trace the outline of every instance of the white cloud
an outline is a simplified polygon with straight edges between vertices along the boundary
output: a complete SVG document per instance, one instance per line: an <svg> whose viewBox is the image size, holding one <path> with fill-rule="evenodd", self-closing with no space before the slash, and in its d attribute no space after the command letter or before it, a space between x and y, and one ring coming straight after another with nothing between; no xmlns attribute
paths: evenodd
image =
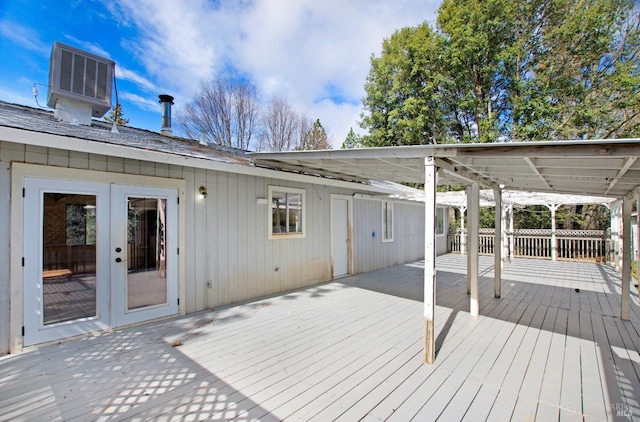
<svg viewBox="0 0 640 422"><path fill-rule="evenodd" d="M0 85L0 98L4 101L11 103L28 105L35 108L39 107L37 103L30 89L20 89L16 90L16 85L9 87ZM38 101L42 107L46 107L47 90L43 92L39 92ZM33 85L33 83L25 80L26 81L19 81L19 87L29 88L29 85ZM42 86L37 89L41 90Z"/></svg>
<svg viewBox="0 0 640 422"><path fill-rule="evenodd" d="M360 113L360 105L342 104L337 104L329 100L325 100L315 104L306 110L307 116L313 119L320 119L334 148L339 149L344 141L351 128L357 134L362 132L357 123Z"/></svg>
<svg viewBox="0 0 640 422"><path fill-rule="evenodd" d="M31 28L23 26L7 20L0 20L0 34L2 37L10 40L27 50L36 52L42 55L48 56L51 51L51 46L47 45L40 40L37 32Z"/></svg>
<svg viewBox="0 0 640 422"><path fill-rule="evenodd" d="M120 65L116 65L116 70L115 72L118 79L126 80L132 82L137 85L144 90L153 92L156 88L154 84L149 80L143 76L136 72L130 70Z"/></svg>
<svg viewBox="0 0 640 422"><path fill-rule="evenodd" d="M111 59L110 54L100 46L94 43L78 39L69 35L64 36L75 46L99 56L102 57Z"/></svg>
<svg viewBox="0 0 640 422"><path fill-rule="evenodd" d="M272 0L213 2L202 0L179 2L168 0L121 0L107 7L122 25L136 26L140 38L123 41L124 45L143 63L149 80L128 75L132 81L148 89L157 85L186 103L196 91L200 80L212 77L215 73L232 67L250 76L266 97L278 95L286 99L297 109L313 119L319 118L339 147L352 126L356 132L364 84L369 68L371 54L379 55L382 41L399 28L434 20L440 0L354 0L346 2L339 0L298 0L294 1Z"/></svg>
<svg viewBox="0 0 640 422"><path fill-rule="evenodd" d="M157 99L153 99L128 92L123 92L119 94L119 97L126 101L130 102L136 105L138 108L156 113L157 113L160 107L158 103Z"/></svg>

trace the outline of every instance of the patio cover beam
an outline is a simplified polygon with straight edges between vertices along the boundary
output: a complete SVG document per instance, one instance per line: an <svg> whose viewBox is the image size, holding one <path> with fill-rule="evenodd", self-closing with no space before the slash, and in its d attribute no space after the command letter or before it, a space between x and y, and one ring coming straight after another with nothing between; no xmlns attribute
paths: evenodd
<svg viewBox="0 0 640 422"><path fill-rule="evenodd" d="M607 195L626 173L629 169L635 162L637 159L637 157L630 157L626 159L625 158L625 162L623 166L618 172L616 176L610 183L606 191L605 190L605 195Z"/></svg>
<svg viewBox="0 0 640 422"><path fill-rule="evenodd" d="M529 166L532 170L543 183L549 190L554 190L538 169L535 164L533 160L535 160L528 157L523 157L524 160Z"/></svg>
<svg viewBox="0 0 640 422"><path fill-rule="evenodd" d="M468 165L450 158L445 159L438 159L438 166L447 171L447 173L464 180L469 184L477 182L487 187L494 188L494 189L499 187L498 183L491 179L485 173L470 171Z"/></svg>

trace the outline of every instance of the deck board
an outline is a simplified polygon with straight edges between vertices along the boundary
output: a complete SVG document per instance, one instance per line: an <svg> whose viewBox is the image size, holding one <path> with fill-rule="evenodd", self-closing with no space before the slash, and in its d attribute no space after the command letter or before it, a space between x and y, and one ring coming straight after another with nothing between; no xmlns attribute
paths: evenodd
<svg viewBox="0 0 640 422"><path fill-rule="evenodd" d="M422 262L399 266L233 306L46 346L25 353L0 358L0 420L165 420L258 420L267 421L442 420L556 420L615 421L617 408L637 418L640 413L639 309L637 290L632 288L631 321L620 321L620 277L609 265L520 259L505 264L501 300L493 297L493 257L480 256L480 317L476 320L470 319L466 280L466 256L448 255L437 258L438 275L435 319L437 359L434 365L423 364ZM183 345L170 347L177 339Z"/></svg>

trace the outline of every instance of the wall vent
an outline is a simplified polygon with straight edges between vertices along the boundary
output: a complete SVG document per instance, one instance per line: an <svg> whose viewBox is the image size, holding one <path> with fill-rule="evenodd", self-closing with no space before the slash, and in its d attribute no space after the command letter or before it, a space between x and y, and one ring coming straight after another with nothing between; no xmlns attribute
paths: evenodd
<svg viewBox="0 0 640 422"><path fill-rule="evenodd" d="M54 42L50 60L49 79L49 87L47 105L57 109L60 102L69 103L68 99L77 105L86 105L91 107L91 117L102 118L111 107L111 96L113 72L115 63L109 59L98 56L58 42Z"/></svg>

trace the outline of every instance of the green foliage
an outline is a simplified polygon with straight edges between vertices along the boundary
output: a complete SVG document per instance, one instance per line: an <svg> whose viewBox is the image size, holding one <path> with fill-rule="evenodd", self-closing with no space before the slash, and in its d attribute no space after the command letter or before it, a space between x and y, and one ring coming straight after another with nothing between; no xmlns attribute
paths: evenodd
<svg viewBox="0 0 640 422"><path fill-rule="evenodd" d="M353 149L360 148L362 145L360 137L355 134L352 127L350 130L346 138L341 147L341 149Z"/></svg>
<svg viewBox="0 0 640 422"><path fill-rule="evenodd" d="M571 206L565 205L559 207L556 212L556 229L563 229L586 230L605 230L610 227L610 218L609 209L603 205L577 205ZM514 229L551 229L551 212L549 208L543 205L534 205L536 206L514 207ZM495 208L491 207L481 207L479 214L479 224L480 228L495 228ZM456 218L450 221L450 227L460 228L459 212L456 212ZM465 213L465 227L467 227L466 218Z"/></svg>
<svg viewBox="0 0 640 422"><path fill-rule="evenodd" d="M458 115L468 130L457 134L457 141L471 140L475 142L492 142L498 140L504 131L504 115L508 111L503 96L509 87L508 68L513 60L513 31L516 2L509 0L468 1L464 0L445 0L439 9L438 24L445 42L443 52L447 65L443 70L453 80L455 89L454 96L447 97L455 101Z"/></svg>
<svg viewBox="0 0 640 422"><path fill-rule="evenodd" d="M446 132L442 105L443 88L447 83L440 78L441 72L437 71L442 58L438 54L440 49L438 44L441 40L426 22L417 28L404 28L395 32L391 38L383 42L382 54L380 58L371 57L371 69L365 85L366 96L363 100L365 109L369 112L362 115L361 127L369 129L370 134L362 137L362 145L367 146L400 145L413 145L440 142Z"/></svg>
<svg viewBox="0 0 640 422"><path fill-rule="evenodd" d="M536 25L531 29L538 32L537 42L524 49L518 72L521 81L518 101L514 102L514 135L516 139L532 140L541 139L583 139L636 136L640 131L638 110L640 78L637 67L640 61L639 24L639 10L633 8L633 2L624 0L580 0L551 2L528 13L536 18Z"/></svg>
<svg viewBox="0 0 640 422"><path fill-rule="evenodd" d="M628 137L640 136L640 71L640 7L632 0L444 0L440 7L436 30L425 24L411 28L402 28L383 41L381 57L371 57L371 67L365 86L364 113L359 124L370 133L362 138L364 146L403 145L454 142L481 142Z"/></svg>
<svg viewBox="0 0 640 422"><path fill-rule="evenodd" d="M123 126L129 124L129 119L123 117L122 106L119 102L115 107L111 109L109 115L105 116L104 119L105 121L114 123L118 125L122 125Z"/></svg>
<svg viewBox="0 0 640 422"><path fill-rule="evenodd" d="M331 149L331 144L328 139L326 132L319 119L317 119L313 124L311 128L303 133L300 147L297 149L304 150L324 150Z"/></svg>

